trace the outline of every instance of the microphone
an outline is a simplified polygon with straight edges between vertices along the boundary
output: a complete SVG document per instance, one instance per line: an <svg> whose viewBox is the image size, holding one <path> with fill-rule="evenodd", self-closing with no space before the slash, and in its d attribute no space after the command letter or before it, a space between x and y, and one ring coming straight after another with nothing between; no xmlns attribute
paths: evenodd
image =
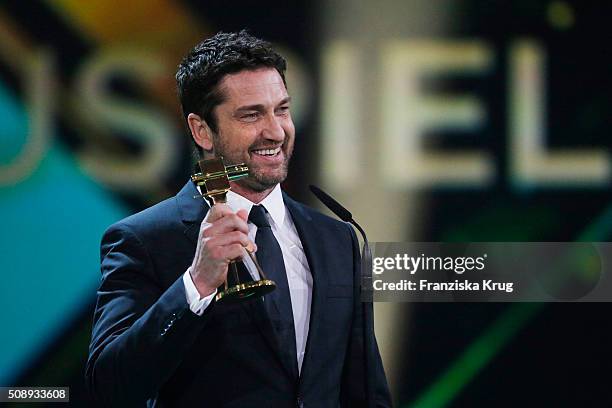
<svg viewBox="0 0 612 408"><path fill-rule="evenodd" d="M366 398L368 407L374 407L374 389L371 372L374 368L373 356L374 330L372 313L373 311L371 306L373 298L372 291L372 255L368 240L365 232L357 222L353 218L351 212L326 193L319 188L313 185L308 185L311 192L330 210L343 221L351 224L359 231L362 236L364 244L361 253L361 295L363 319L364 352L365 358L365 370Z"/></svg>
<svg viewBox="0 0 612 408"><path fill-rule="evenodd" d="M311 184L309 187L312 193L335 214L342 220L346 222L351 222L353 221L351 212L349 211L330 196L319 188Z"/></svg>
<svg viewBox="0 0 612 408"><path fill-rule="evenodd" d="M371 274L372 268L372 255L368 240L365 232L357 222L353 218L351 212L326 193L319 188L313 185L309 185L309 188L314 195L330 210L343 221L347 222L355 226L362 236L364 244L361 254L362 260L361 266L362 288L362 300L372 302L372 296Z"/></svg>
<svg viewBox="0 0 612 408"><path fill-rule="evenodd" d="M343 221L347 222L355 226L362 236L364 243L364 247L362 253L362 266L368 260L369 264L365 266L369 267L364 272L370 272L368 275L371 276L371 253L365 231L361 227L353 218L351 212L326 193L319 188L313 185L309 185L309 188L314 195L330 210ZM362 267L362 278L363 276L364 268Z"/></svg>

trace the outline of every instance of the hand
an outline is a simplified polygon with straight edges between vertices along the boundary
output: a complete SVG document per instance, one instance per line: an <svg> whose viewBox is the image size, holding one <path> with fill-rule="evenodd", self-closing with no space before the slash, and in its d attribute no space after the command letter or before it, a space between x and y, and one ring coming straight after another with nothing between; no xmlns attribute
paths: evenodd
<svg viewBox="0 0 612 408"><path fill-rule="evenodd" d="M248 238L248 228L247 224L248 214L246 210L240 210L235 214L227 204L216 204L211 209L206 218L201 225L194 259L190 269L191 277L201 297L208 296L225 281L229 263L233 260L241 259L244 254L244 248L250 245L255 246Z"/></svg>

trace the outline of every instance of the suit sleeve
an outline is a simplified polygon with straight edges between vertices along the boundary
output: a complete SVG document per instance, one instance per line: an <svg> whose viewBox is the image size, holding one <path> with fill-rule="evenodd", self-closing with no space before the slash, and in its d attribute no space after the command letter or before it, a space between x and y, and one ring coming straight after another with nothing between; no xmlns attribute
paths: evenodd
<svg viewBox="0 0 612 408"><path fill-rule="evenodd" d="M390 394L374 331L373 312L373 302L361 302L361 260L358 241L354 231L351 226L347 225L351 236L353 252L354 308L352 325L349 346L345 363L341 395L343 407L387 408L392 406Z"/></svg>
<svg viewBox="0 0 612 408"><path fill-rule="evenodd" d="M176 369L206 323L211 307L201 316L194 314L187 303L184 284L181 276L167 289L161 287L155 275L150 256L136 235L126 225L116 224L108 229L101 242L101 266L102 278L98 292L86 373L87 384L96 401L102 405L113 406L144 406L147 399L154 398L160 388Z"/></svg>

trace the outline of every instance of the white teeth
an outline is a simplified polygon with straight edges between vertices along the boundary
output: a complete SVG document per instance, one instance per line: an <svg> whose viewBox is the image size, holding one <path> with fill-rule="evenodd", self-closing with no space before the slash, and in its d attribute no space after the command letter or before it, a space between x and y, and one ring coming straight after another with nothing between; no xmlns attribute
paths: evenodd
<svg viewBox="0 0 612 408"><path fill-rule="evenodd" d="M261 155L267 155L272 156L270 155L275 155L280 152L280 147L278 147L274 149L268 149L254 150L254 153Z"/></svg>

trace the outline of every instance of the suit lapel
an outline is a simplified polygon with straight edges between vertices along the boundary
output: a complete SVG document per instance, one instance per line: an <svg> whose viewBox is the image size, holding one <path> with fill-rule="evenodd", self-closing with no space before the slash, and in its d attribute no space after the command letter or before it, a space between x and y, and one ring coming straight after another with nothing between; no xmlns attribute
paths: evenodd
<svg viewBox="0 0 612 408"><path fill-rule="evenodd" d="M185 225L184 233L194 245L197 244L197 240L199 233L200 224L206 215L209 209L209 205L204 199L200 197L199 193L193 182L188 181L175 198L182 220Z"/></svg>
<svg viewBox="0 0 612 408"><path fill-rule="evenodd" d="M318 344L324 343L323 332L320 328L320 326L325 309L328 285L328 276L322 261L325 257L326 251L319 231L315 228L310 215L305 211L305 207L296 202L283 193L284 202L290 213L299 236L303 247L313 279L313 288L310 317L308 336L305 351L300 378L304 376L305 371L309 367L312 356L312 349Z"/></svg>

